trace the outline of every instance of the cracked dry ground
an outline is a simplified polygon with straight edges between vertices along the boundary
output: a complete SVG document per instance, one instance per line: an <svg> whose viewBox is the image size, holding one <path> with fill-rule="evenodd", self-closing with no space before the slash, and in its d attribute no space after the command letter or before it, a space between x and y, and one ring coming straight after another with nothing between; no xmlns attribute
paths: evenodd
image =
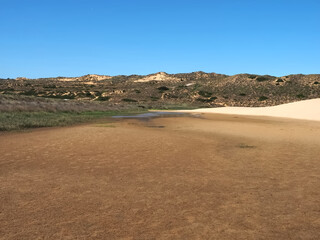
<svg viewBox="0 0 320 240"><path fill-rule="evenodd" d="M62 128L42 129L18 133L1 133L0 140L0 239L320 239L320 123L271 118L240 117L208 114L204 114L202 118L159 118L146 122L135 120L127 120Z"/></svg>

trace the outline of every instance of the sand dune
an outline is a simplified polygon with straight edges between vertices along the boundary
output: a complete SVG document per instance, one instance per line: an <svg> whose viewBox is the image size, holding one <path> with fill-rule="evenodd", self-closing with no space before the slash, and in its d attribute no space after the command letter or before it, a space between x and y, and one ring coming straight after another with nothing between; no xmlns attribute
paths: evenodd
<svg viewBox="0 0 320 240"><path fill-rule="evenodd" d="M298 119L311 120L320 121L320 98L314 99L301 101L269 107L235 107L213 108L208 108L192 110L182 111L187 112L191 112L212 113L231 114L244 115L261 116L276 117L280 117Z"/></svg>
<svg viewBox="0 0 320 240"><path fill-rule="evenodd" d="M168 74L164 72L160 72L158 73L149 75L141 79L134 81L135 82L142 82L159 81L180 81L180 79L175 77L173 77Z"/></svg>

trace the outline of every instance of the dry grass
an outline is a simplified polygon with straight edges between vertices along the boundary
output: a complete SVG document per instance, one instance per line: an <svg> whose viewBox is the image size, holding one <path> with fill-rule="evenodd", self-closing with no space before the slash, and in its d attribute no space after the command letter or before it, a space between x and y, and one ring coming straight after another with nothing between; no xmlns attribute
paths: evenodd
<svg viewBox="0 0 320 240"><path fill-rule="evenodd" d="M82 100L81 101L73 100L52 99L36 97L28 96L12 95L8 95L0 94L0 112L36 112L40 111L49 112L74 112L97 111L107 111L114 110L133 109L137 109L138 107L134 105L126 104L126 106L109 103L88 101Z"/></svg>
<svg viewBox="0 0 320 240"><path fill-rule="evenodd" d="M112 116L113 115L124 114L128 114L128 111L125 112L121 111L111 111L99 112L96 111L92 112L79 112L81 113L73 112L8 112L0 114L0 131L4 131L19 130L31 128L49 127L58 126L65 126L74 124L79 123L89 122L94 120Z"/></svg>
<svg viewBox="0 0 320 240"><path fill-rule="evenodd" d="M98 102L83 101L67 100L69 101L61 100L56 100L26 96L12 95L0 95L0 131L5 131L18 130L30 128L61 126L71 125L77 123L82 123L115 115L121 115L137 113L138 112L143 112L136 106L128 104L125 106L119 106L112 104L106 104Z"/></svg>

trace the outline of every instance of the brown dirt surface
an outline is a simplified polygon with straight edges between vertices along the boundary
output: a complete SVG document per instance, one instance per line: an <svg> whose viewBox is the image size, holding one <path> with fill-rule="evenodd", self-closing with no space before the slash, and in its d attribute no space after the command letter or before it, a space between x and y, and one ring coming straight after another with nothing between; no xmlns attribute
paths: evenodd
<svg viewBox="0 0 320 240"><path fill-rule="evenodd" d="M320 239L320 122L281 119L203 114L201 118L159 118L146 122L135 120L123 120L114 122L62 128L34 130L21 133L4 133L0 135L0 239Z"/></svg>

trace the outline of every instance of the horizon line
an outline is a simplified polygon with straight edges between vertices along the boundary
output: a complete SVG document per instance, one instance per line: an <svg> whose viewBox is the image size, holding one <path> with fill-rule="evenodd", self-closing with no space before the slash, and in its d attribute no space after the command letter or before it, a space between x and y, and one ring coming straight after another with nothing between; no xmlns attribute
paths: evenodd
<svg viewBox="0 0 320 240"><path fill-rule="evenodd" d="M152 73L146 74L139 74L135 73L131 74L122 74L112 75L104 74L90 73L82 75L74 76L61 76L61 75L46 77L39 77L33 78L22 76L17 77L13 78L9 77L0 77L0 79L5 79L5 80L22 78L29 79L38 79L57 78L79 78L85 76L91 75L106 76L110 77L123 76L147 76L156 74L163 73L170 75L181 74L201 73L210 74L215 74L229 76L244 75L248 74L249 75L266 76L279 77L283 77L293 75L319 75L320 73L292 73L285 75L278 76L276 75L264 74L248 73L248 72L233 74L228 74L213 72L207 72L203 71L199 70L201 71L183 72L173 73L169 73L164 71L160 71Z"/></svg>

